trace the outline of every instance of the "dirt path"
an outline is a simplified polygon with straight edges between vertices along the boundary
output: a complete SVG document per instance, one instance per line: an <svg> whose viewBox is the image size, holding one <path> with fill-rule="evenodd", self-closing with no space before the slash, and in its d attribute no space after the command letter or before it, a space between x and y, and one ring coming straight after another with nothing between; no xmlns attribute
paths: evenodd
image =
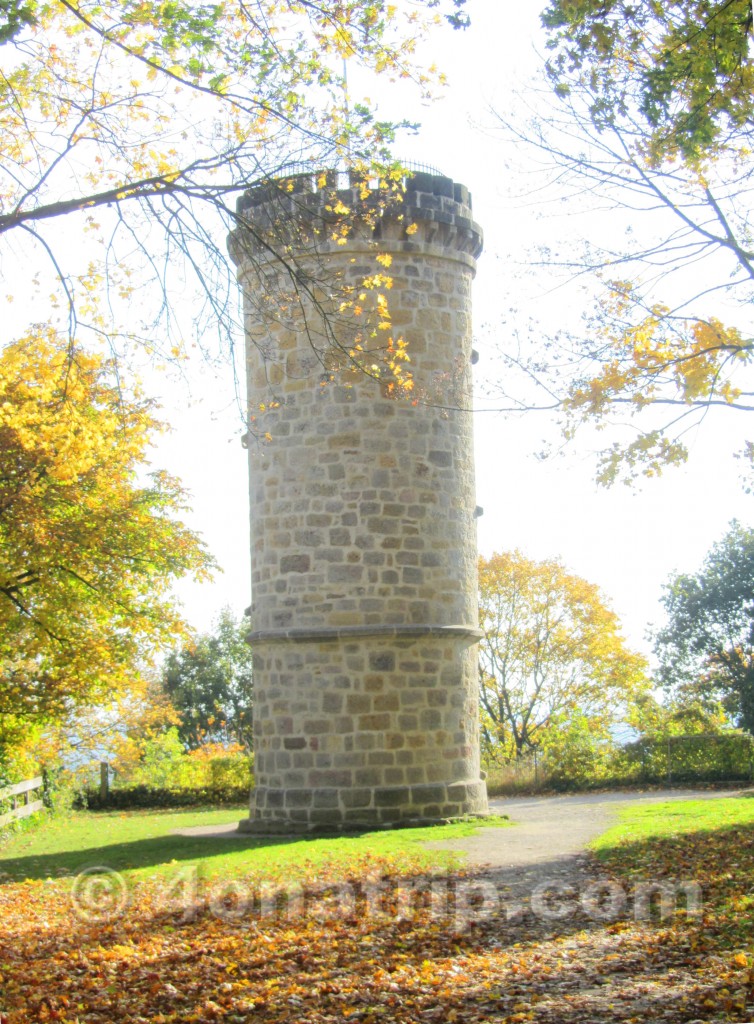
<svg viewBox="0 0 754 1024"><path fill-rule="evenodd" d="M656 1024L709 1024L734 1021L754 1022L754 1016L715 1010L718 972L725 962L690 956L686 947L658 946L653 925L637 903L640 886L628 891L602 872L598 863L587 851L587 844L613 824L621 808L670 800L709 799L739 795L742 790L718 791L666 790L640 793L619 792L544 798L493 799L490 803L492 812L509 815L514 827L482 830L465 839L428 844L436 848L457 850L467 856L467 892L462 882L455 897L467 924L485 936L490 950L499 949L502 956L521 949L521 959L507 971L495 1012L505 1021L533 1020L540 1024Z"/></svg>

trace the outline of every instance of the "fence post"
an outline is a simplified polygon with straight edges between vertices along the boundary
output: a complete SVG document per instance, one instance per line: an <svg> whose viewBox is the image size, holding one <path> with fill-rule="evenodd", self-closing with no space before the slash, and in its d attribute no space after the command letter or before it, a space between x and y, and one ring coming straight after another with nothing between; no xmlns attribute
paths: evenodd
<svg viewBox="0 0 754 1024"><path fill-rule="evenodd" d="M104 761L100 763L100 799L103 804L107 803L109 792L109 780L108 763Z"/></svg>
<svg viewBox="0 0 754 1024"><path fill-rule="evenodd" d="M671 738L669 735L667 738L667 781L668 785L672 785L671 755Z"/></svg>

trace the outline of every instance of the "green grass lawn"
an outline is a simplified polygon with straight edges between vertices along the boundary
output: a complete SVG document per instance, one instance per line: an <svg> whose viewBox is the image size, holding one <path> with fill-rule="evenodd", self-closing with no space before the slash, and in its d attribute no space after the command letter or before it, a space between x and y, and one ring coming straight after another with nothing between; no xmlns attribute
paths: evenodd
<svg viewBox="0 0 754 1024"><path fill-rule="evenodd" d="M254 875L260 879L290 882L326 871L327 875L359 873L375 863L399 873L456 867L460 862L458 855L450 852L425 849L424 840L454 839L470 834L478 828L508 824L506 819L494 818L426 828L387 830L335 837L290 837L258 838L247 835L224 837L188 837L173 834L177 828L235 823L248 814L246 807L216 809L148 810L97 812L72 812L69 816L49 818L31 830L12 836L0 844L0 881L59 878L99 864L137 880L175 870L176 865L195 864L203 877Z"/></svg>
<svg viewBox="0 0 754 1024"><path fill-rule="evenodd" d="M713 799L665 802L627 808L620 811L618 822L590 844L596 855L606 861L616 856L620 850L630 846L634 857L639 850L648 848L654 841L686 836L696 833L715 832L754 825L754 798L745 797L722 797Z"/></svg>

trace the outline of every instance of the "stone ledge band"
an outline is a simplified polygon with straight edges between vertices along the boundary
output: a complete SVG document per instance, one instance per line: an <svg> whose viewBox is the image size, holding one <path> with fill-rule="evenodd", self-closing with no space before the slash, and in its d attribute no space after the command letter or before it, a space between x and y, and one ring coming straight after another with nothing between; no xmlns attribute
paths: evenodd
<svg viewBox="0 0 754 1024"><path fill-rule="evenodd" d="M316 628L297 628L253 631L247 634L247 639L252 645L256 643L313 642L323 642L371 637L379 637L417 639L424 637L445 637L449 639L466 639L469 645L477 642L484 636L484 632L478 628L464 625L396 624L397 625L328 627Z"/></svg>

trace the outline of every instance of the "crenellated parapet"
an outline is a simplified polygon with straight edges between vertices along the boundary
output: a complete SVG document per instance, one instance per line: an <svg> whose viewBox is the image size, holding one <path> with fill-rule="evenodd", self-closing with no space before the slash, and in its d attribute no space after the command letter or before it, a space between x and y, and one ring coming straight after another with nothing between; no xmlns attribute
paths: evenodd
<svg viewBox="0 0 754 1024"><path fill-rule="evenodd" d="M251 256L257 261L275 260L286 247L304 248L322 256L339 251L347 237L351 248L359 244L389 252L453 254L455 258L467 258L472 269L483 248L483 230L473 219L470 194L467 188L441 175L415 173L388 190L378 184L356 180L343 187L345 174L330 171L294 175L248 190L238 199L237 212L245 225L232 233L230 243L231 254L238 263Z"/></svg>

